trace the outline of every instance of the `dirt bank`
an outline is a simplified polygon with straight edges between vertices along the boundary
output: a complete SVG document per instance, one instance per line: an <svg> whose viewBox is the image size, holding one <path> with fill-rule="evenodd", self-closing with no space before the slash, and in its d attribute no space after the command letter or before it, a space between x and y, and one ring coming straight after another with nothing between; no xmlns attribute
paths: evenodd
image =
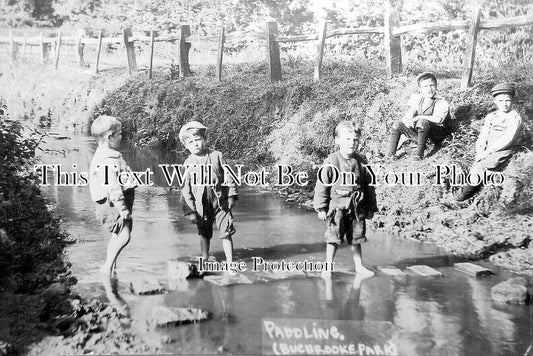
<svg viewBox="0 0 533 356"><path fill-rule="evenodd" d="M127 136L136 144L183 150L177 139L177 133L184 122L197 119L210 127L210 143L233 159L268 169L279 163L289 164L296 170L306 170L312 178L316 175L316 167L333 148L331 133L337 122L346 119L358 120L365 128L363 149L371 164L385 172L422 172L428 179L419 187L381 184L377 189L380 211L372 222L376 228L396 233L405 238L433 241L453 252L479 258L489 258L496 263L521 272L533 273L531 238L531 224L533 183L529 174L533 164L533 155L527 152L532 146L531 137L524 138L524 151L514 158L505 173L506 180L503 187L485 189L473 203L461 210L450 209L440 203L459 189L451 186L449 177L441 187L434 184L435 165L455 166L459 171L467 169L472 163L474 151L473 146L484 117L493 107L488 91L498 81L514 81L518 87L517 105L529 129L533 115L533 80L526 73L531 73L531 68L526 66L509 69L505 72L493 71L475 76L475 86L465 92L459 90L458 72L438 73L440 93L452 103L455 131L453 137L445 141L443 147L421 162L412 162L406 158L384 164L380 162L387 145L389 128L404 110L404 104L411 93L416 91L415 72L388 81L383 70L372 63L330 64L324 68L325 80L319 84L311 82L311 64L298 62L284 67L287 74L282 82L271 84L265 82L265 65L228 67L223 83L216 82L211 68L198 70L192 78L170 79L167 70L156 72L154 80L148 81L144 72L127 81L122 75L116 82L108 74L87 79L76 85L76 98L83 97L86 101L71 98L63 111L84 112L83 121L102 113L116 115L123 120ZM314 182L311 177L310 185L302 189L291 187L284 191L303 201L307 199ZM17 116L36 116L29 108L23 107ZM45 96L38 104L42 111L46 109L47 101ZM26 79L29 88L39 88L30 77ZM39 96L28 90L25 97ZM61 117L62 110L49 110ZM93 105L87 105L88 98L94 98ZM70 85L68 79L60 85Z"/></svg>
<svg viewBox="0 0 533 356"><path fill-rule="evenodd" d="M328 74L322 84L313 83L304 66L291 68L283 83L266 84L260 67L234 68L224 83L218 83L211 77L202 76L173 82L164 77L148 82L139 76L105 98L97 111L123 117L131 140L139 144L182 150L182 146L177 141L177 133L182 124L191 120L199 120L211 128L209 139L214 146L236 160L269 169L276 164L289 164L296 170L306 170L310 177L316 176L316 168L333 148L331 132L338 121L352 118L364 126L363 150L376 171L380 170L382 179L386 172L420 172L425 178L420 186L382 184L377 188L380 210L373 222L375 227L411 239L432 241L455 253L478 258L488 258L495 263L520 272L533 273L533 247L530 247L533 182L529 173L533 167L533 154L527 153L532 147L531 135L524 135L522 152L515 157L506 171L504 186L487 188L467 207L457 210L448 208L440 203L458 192L449 174L439 186L436 181L436 166L456 168L458 172L465 172L473 162L475 140L486 114L494 109L488 90L498 81L514 81L518 87L517 106L529 130L533 115L532 78L524 75L529 68L514 68L504 73L495 71L476 77L476 86L464 92L459 90L459 81L454 73L438 73L440 93L453 105L454 133L439 150L429 146L429 156L423 162L413 162L406 157L384 164L382 158L387 146L390 126L402 114L409 95L416 91L415 74L387 80L382 70L369 63L331 65L324 70ZM312 177L309 185L302 189L293 186L283 192L303 202L311 197L310 189L315 184Z"/></svg>

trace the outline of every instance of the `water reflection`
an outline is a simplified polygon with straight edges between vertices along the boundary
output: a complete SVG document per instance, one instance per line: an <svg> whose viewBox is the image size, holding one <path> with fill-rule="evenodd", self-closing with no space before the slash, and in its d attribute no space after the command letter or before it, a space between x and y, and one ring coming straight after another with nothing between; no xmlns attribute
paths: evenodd
<svg viewBox="0 0 533 356"><path fill-rule="evenodd" d="M494 308L490 295L490 289L485 286L478 280L474 279L467 280L470 284L473 309L476 315L476 320L481 331L483 350L478 351L500 355L507 354L516 354L516 350L512 342L516 337L516 328L515 324L512 320L512 316L510 313L500 310ZM476 345L471 345L472 349ZM474 328L478 325L472 325Z"/></svg>
<svg viewBox="0 0 533 356"><path fill-rule="evenodd" d="M524 354L531 341L533 322L532 308L525 306L497 306L490 300L490 287L496 283L496 279L478 280L454 272L450 267L459 260L430 245L404 241L385 235L369 233L369 242L363 246L367 266L394 265L403 269L406 265L425 263L444 272L444 278L424 278L412 276L402 279L381 276L360 280L354 274L336 273L330 281L319 278L291 279L225 287L220 287L203 280L190 280L179 283L164 296L133 296L126 287L132 279L144 279L154 282L165 280L168 260L185 260L199 254L199 243L195 227L180 217L179 190L168 187L161 174L155 173L155 186L138 188L133 212L134 222L131 241L120 257L118 269L119 282L101 284L98 269L105 259L105 249L108 238L97 225L87 187L58 187L53 185L43 190L43 194L56 205L66 228L77 243L68 247L67 254L73 265L73 273L84 287L97 283L98 288L86 288L96 296L104 291L108 300L119 304L126 301L130 308L134 327L154 340L165 334L177 342L164 346L165 351L172 353L262 353L261 318L318 319L372 321L392 321L398 330L398 344L403 355ZM323 261L325 250L323 235L325 227L312 213L295 208L271 195L243 189L235 211L237 233L235 237L235 257L248 263L253 255L270 260L302 261L312 258ZM210 321L161 330L146 330L145 316L158 304L173 307L197 307L212 312ZM79 171L88 170L88 164L96 146L93 140L85 137L73 137L68 143L51 140L49 148L70 149L65 156L48 152L42 158L43 163L60 164L71 167L75 162ZM142 171L150 168L159 173L157 164L182 162L182 158L172 153L125 148L124 153L133 170ZM353 271L353 253L344 245L336 255L336 267ZM214 239L212 252L220 260L223 256L221 243Z"/></svg>
<svg viewBox="0 0 533 356"><path fill-rule="evenodd" d="M130 313L129 312L129 307L125 301L120 295L118 291L118 279L113 277L111 279L107 276L102 275L101 280L104 287L105 293L108 301L111 306L115 307L115 308L119 314L125 316L129 317Z"/></svg>

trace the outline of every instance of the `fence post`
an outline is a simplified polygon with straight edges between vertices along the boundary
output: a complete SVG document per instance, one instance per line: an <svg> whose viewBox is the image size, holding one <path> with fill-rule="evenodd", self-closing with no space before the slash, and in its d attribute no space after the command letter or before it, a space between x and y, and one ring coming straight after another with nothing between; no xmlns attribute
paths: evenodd
<svg viewBox="0 0 533 356"><path fill-rule="evenodd" d="M384 32L385 52L387 76L391 79L393 75L401 73L402 66L401 57L401 41L399 36L393 36L393 27L398 25L398 15L394 9L390 0L385 0L385 25Z"/></svg>
<svg viewBox="0 0 533 356"><path fill-rule="evenodd" d="M44 65L48 56L49 48L49 43L45 43L44 40L44 36L43 32L40 32L40 42L41 60Z"/></svg>
<svg viewBox="0 0 533 356"><path fill-rule="evenodd" d="M314 82L320 82L321 78L321 70L324 51L325 42L327 30L327 22L324 18L319 25L318 41L317 48L317 59L315 65L313 78Z"/></svg>
<svg viewBox="0 0 533 356"><path fill-rule="evenodd" d="M192 75L189 64L189 51L191 47L191 43L186 41L190 34L190 25L182 25L180 29L180 33L179 56L179 65L180 75L183 77L187 77Z"/></svg>
<svg viewBox="0 0 533 356"><path fill-rule="evenodd" d="M216 76L218 81L222 81L222 68L223 56L225 37L225 33L224 26L221 26L220 30L219 41L218 52L217 57L217 61Z"/></svg>
<svg viewBox="0 0 533 356"><path fill-rule="evenodd" d="M84 49L85 45L82 41L85 34L85 30L78 30L77 39L77 45L78 59L78 63L81 68L85 68L84 53Z"/></svg>
<svg viewBox="0 0 533 356"><path fill-rule="evenodd" d="M11 61L13 62L17 61L16 60L18 49L18 43L15 41L12 30L9 30L10 48L10 53Z"/></svg>
<svg viewBox="0 0 533 356"><path fill-rule="evenodd" d="M268 74L271 82L282 80L282 76L280 56L279 45L276 38L278 34L278 27L277 22L267 22L267 38L268 60Z"/></svg>
<svg viewBox="0 0 533 356"><path fill-rule="evenodd" d="M55 58L54 67L57 71L59 61L61 45L62 41L62 36L61 31L58 31L58 34L56 44L56 49Z"/></svg>
<svg viewBox="0 0 533 356"><path fill-rule="evenodd" d="M132 35L132 33L131 28L124 28L123 30L122 28L123 39L123 43L125 47L126 51L128 70L130 75L134 74L137 70L136 58L135 55L134 42L130 42L129 39Z"/></svg>
<svg viewBox="0 0 533 356"><path fill-rule="evenodd" d="M24 61L25 55L27 44L27 33L25 33L24 36L23 44L22 49L21 60Z"/></svg>
<svg viewBox="0 0 533 356"><path fill-rule="evenodd" d="M152 79L153 61L154 49L155 39L154 35L154 31L153 28L150 32L150 52L149 71L149 79Z"/></svg>
<svg viewBox="0 0 533 356"><path fill-rule="evenodd" d="M99 71L99 66L100 56L102 44L102 31L99 31L98 38L98 45L96 57L95 70L96 75Z"/></svg>
<svg viewBox="0 0 533 356"><path fill-rule="evenodd" d="M477 40L477 35L479 31L479 25L481 13L480 6L474 10L474 14L471 20L469 30L469 34L471 37L471 41L468 46L465 55L463 66L463 72L461 82L461 90L465 90L471 85L471 81L475 59L475 52Z"/></svg>

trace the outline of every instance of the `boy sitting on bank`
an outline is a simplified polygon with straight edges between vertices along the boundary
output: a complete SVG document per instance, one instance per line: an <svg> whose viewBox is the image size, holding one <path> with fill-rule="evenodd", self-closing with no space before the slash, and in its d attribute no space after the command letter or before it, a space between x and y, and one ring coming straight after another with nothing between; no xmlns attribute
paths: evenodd
<svg viewBox="0 0 533 356"><path fill-rule="evenodd" d="M398 120L391 128L390 145L386 157L390 158L394 157L398 147L401 135L417 143L417 150L412 159L416 161L423 159L428 138L436 143L440 143L450 132L449 126L450 122L449 104L445 99L437 95L437 79L433 73L425 72L417 76L418 89L418 93L411 96L408 102L408 108L402 119Z"/></svg>
<svg viewBox="0 0 533 356"><path fill-rule="evenodd" d="M233 245L232 236L235 232L231 210L238 198L237 190L234 181L224 182L224 174L222 156L221 152L209 149L206 142L206 126L196 121L191 121L182 127L179 133L179 138L191 154L184 162L184 166L189 166L185 179L182 192L182 203L185 216L192 222L196 224L200 238L201 251L204 261L208 261L209 255L210 241L213 234L213 223L216 222L223 247L227 264L233 263ZM212 182L193 182L193 176L199 177L202 169L206 170L211 169Z"/></svg>
<svg viewBox="0 0 533 356"><path fill-rule="evenodd" d="M491 91L497 110L487 115L475 146L476 150L475 161L470 171L470 175L477 174L482 178L485 171L491 171L495 172L502 171L507 165L518 147L520 137L522 130L522 119L518 112L513 108L515 89L514 85L509 83L502 83L494 86ZM481 183L477 185L465 185L455 200L459 202L465 201L475 195L482 187Z"/></svg>
<svg viewBox="0 0 533 356"><path fill-rule="evenodd" d="M377 210L375 190L369 184L371 180L364 165L366 159L357 153L361 132L360 128L353 121L343 121L336 126L334 133L335 142L339 149L327 157L324 162L322 171L316 184L314 199L314 207L318 214L319 219L327 221L327 229L325 235L327 245L326 250L326 263L332 263L339 244L346 238L352 249L356 273L361 276L373 276L373 272L362 265L362 256L361 243L366 241L366 219L371 219ZM343 172L349 172L353 178L344 183L340 178L334 182L335 177L340 177ZM328 271L322 273L322 277L330 277L332 272Z"/></svg>
<svg viewBox="0 0 533 356"><path fill-rule="evenodd" d="M121 153L115 150L120 146L122 135L122 123L114 117L104 115L97 118L91 126L91 133L98 141L98 147L90 164L89 183L91 198L95 202L97 218L112 235L107 248L107 255L105 263L100 269L101 273L109 276L113 274L118 256L125 246L129 243L132 226L132 209L134 198L134 191L135 185L132 180L128 180L124 185L119 184L118 174L131 171L124 160Z"/></svg>

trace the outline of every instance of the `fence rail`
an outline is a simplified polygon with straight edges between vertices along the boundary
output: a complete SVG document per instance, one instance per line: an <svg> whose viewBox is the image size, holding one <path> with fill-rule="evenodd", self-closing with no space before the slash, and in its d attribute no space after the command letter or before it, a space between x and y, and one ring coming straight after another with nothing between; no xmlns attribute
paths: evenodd
<svg viewBox="0 0 533 356"><path fill-rule="evenodd" d="M204 42L217 42L218 50L216 67L217 79L222 81L223 54L225 43L245 40L265 42L267 48L268 78L272 81L282 80L282 73L279 44L312 41L317 41L317 53L313 77L315 81L321 81L322 64L326 39L339 36L379 34L384 35L386 67L389 77L402 72L401 35L413 33L424 33L441 31L468 30L469 41L464 59L461 88L465 89L470 86L474 66L477 37L480 30L495 30L533 25L533 15L528 15L492 20L480 20L480 8L476 9L469 20L457 20L399 26L398 14L394 12L389 0L385 4L385 26L375 27L340 28L328 30L326 21L321 21L315 34L284 36L278 35L278 26L276 22L268 22L264 33L226 33L222 26L218 36L207 37L191 35L189 25L182 25L178 34L158 36L152 29L149 36L133 34L131 29L123 29L121 36L104 37L101 31L97 38L88 37L80 30L76 36L65 36L59 31L55 37L45 37L42 32L39 36L14 36L11 30L8 37L0 37L0 44L8 44L12 61L17 60L18 48L21 44L23 57L27 46L40 46L42 63L47 61L53 48L54 54L53 63L57 70L59 63L61 46L75 46L78 50L78 64L85 69L84 49L86 45L97 46L94 72L98 72L102 45L122 45L125 49L129 72L133 75L137 70L134 43L147 43L150 47L149 77L152 77L154 47L156 43L167 42L177 44L177 54L181 76L190 76L189 59L189 51L193 43Z"/></svg>

